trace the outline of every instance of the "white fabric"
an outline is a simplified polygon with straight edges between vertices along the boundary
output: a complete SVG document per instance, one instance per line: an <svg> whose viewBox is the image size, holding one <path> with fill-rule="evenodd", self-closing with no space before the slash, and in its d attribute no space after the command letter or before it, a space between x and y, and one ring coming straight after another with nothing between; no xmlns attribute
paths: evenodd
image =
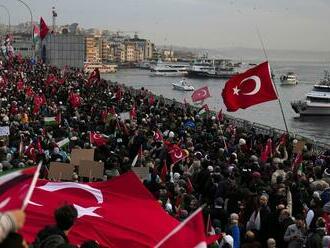
<svg viewBox="0 0 330 248"><path fill-rule="evenodd" d="M309 229L311 223L314 217L314 211L311 209L309 209L307 213L306 220L307 228Z"/></svg>

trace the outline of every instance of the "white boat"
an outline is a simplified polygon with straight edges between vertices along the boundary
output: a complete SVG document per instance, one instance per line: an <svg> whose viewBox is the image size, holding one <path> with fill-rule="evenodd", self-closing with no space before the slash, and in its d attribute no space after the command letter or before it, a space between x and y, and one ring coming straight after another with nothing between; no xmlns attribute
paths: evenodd
<svg viewBox="0 0 330 248"><path fill-rule="evenodd" d="M151 72L152 72L151 76L169 76L167 77L174 76L172 77L185 76L187 73L188 65L184 64L174 63L165 63L159 60L155 66L151 68Z"/></svg>
<svg viewBox="0 0 330 248"><path fill-rule="evenodd" d="M90 73L96 69L97 68L99 69L100 73L113 73L117 72L117 70L118 66L115 64L111 64L93 63L85 63L84 66L84 70L86 73Z"/></svg>
<svg viewBox="0 0 330 248"><path fill-rule="evenodd" d="M179 82L177 83L172 83L173 88L174 90L187 91L193 91L194 89L195 88L191 85L188 85L184 79Z"/></svg>
<svg viewBox="0 0 330 248"><path fill-rule="evenodd" d="M292 72L288 72L287 74L283 75L280 76L280 80L282 85L296 85L298 83L297 76L296 74Z"/></svg>
<svg viewBox="0 0 330 248"><path fill-rule="evenodd" d="M315 85L314 86L312 91L307 94L306 95L306 100L292 102L291 105L295 112L299 114L301 115L299 116L330 116L330 77L328 72L325 72L325 76L323 80L319 83Z"/></svg>

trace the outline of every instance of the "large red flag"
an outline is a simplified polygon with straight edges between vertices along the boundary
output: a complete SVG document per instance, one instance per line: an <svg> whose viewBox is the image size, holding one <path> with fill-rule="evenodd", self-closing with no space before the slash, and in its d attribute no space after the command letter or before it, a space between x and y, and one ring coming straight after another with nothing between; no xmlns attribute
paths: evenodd
<svg viewBox="0 0 330 248"><path fill-rule="evenodd" d="M49 29L42 17L40 19L40 37L42 41L45 38L49 31Z"/></svg>
<svg viewBox="0 0 330 248"><path fill-rule="evenodd" d="M205 234L205 228L203 218L202 210L201 208L196 211L184 221L164 237L154 248L171 248L175 247L194 248L207 248L207 238Z"/></svg>
<svg viewBox="0 0 330 248"><path fill-rule="evenodd" d="M227 111L236 111L240 108L244 109L257 104L273 100L278 99L271 77L268 61L261 64L238 75L234 76L228 80L222 92L223 100L227 108Z"/></svg>
<svg viewBox="0 0 330 248"><path fill-rule="evenodd" d="M115 248L128 247L142 248L149 247L153 247L174 228L180 223L178 221L166 213L160 205L143 185L140 180L132 171L109 181L83 184L74 182L54 182L42 180L38 181L30 202L26 210L27 217L25 225L21 232L26 240L30 242L34 240L37 232L45 226L54 223L53 214L55 209L64 204L74 204L78 212L78 218L69 233L69 241L74 244L79 244L86 240L97 240L101 245L101 247L111 247ZM16 187L11 187L11 193L15 192Z"/></svg>
<svg viewBox="0 0 330 248"><path fill-rule="evenodd" d="M194 91L191 97L192 97L192 101L194 102L199 101L201 101L209 97L210 97L210 93L208 87L206 86L203 87Z"/></svg>
<svg viewBox="0 0 330 248"><path fill-rule="evenodd" d="M0 211L2 212L15 209L21 209L23 205L23 202L26 196L33 178L33 176L36 171L37 167L32 167L32 168L16 171L3 176L0 179Z"/></svg>

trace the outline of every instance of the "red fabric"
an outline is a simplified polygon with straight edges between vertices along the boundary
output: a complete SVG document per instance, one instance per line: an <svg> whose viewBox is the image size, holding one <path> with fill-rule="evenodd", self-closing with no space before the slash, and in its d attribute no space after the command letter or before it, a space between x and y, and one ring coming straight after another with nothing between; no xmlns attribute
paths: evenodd
<svg viewBox="0 0 330 248"><path fill-rule="evenodd" d="M70 182L65 182L56 183L43 180L39 180L31 200L32 204L29 204L26 210L27 217L24 227L21 231L25 239L29 242L34 240L37 232L45 226L54 223L53 214L55 209L64 204L75 204L79 214L77 220L69 233L69 240L74 244L80 244L87 239L96 240L104 247L118 248L125 247L143 248L148 247L153 247L168 233L180 223L166 213L133 172L130 172L108 181L104 182L82 184ZM89 208L89 213L83 215L82 208Z"/></svg>
<svg viewBox="0 0 330 248"><path fill-rule="evenodd" d="M287 133L283 133L280 138L279 140L279 144L282 145L286 145L287 140L288 136L288 134Z"/></svg>
<svg viewBox="0 0 330 248"><path fill-rule="evenodd" d="M166 175L168 174L167 163L166 165L166 161L164 158L163 162L163 166L161 170L161 176L160 176L162 181L165 182L166 180Z"/></svg>
<svg viewBox="0 0 330 248"><path fill-rule="evenodd" d="M274 100L278 98L271 78L269 66L268 62L265 62L257 66L231 78L227 81L222 93L223 100L227 108L227 111L237 111L239 108L244 109L254 105L268 101Z"/></svg>
<svg viewBox="0 0 330 248"><path fill-rule="evenodd" d="M201 101L209 97L210 97L210 93L208 87L206 86L204 87L203 87L194 91L191 97L192 97L192 101L194 102L199 101Z"/></svg>
<svg viewBox="0 0 330 248"><path fill-rule="evenodd" d="M137 115L135 103L132 107L132 110L131 108L129 115L130 113L130 119L132 119L132 120L137 118Z"/></svg>
<svg viewBox="0 0 330 248"><path fill-rule="evenodd" d="M154 95L150 95L149 98L149 105L154 105L155 101L155 99Z"/></svg>
<svg viewBox="0 0 330 248"><path fill-rule="evenodd" d="M187 151L186 151L182 149L176 144L169 144L171 145L167 145L168 149L168 153L169 153L171 158L172 164L174 164L180 161L186 157L188 156Z"/></svg>
<svg viewBox="0 0 330 248"><path fill-rule="evenodd" d="M29 97L33 97L34 96L34 92L31 86L27 86L25 89L25 94Z"/></svg>
<svg viewBox="0 0 330 248"><path fill-rule="evenodd" d="M33 114L35 114L39 113L40 109L40 107L46 103L45 97L43 96L37 95L35 96L34 97L34 105Z"/></svg>
<svg viewBox="0 0 330 248"><path fill-rule="evenodd" d="M15 209L20 209L22 206L32 180L37 167L21 170L10 173L1 177L0 182L0 211L2 212Z"/></svg>
<svg viewBox="0 0 330 248"><path fill-rule="evenodd" d="M187 178L187 193L190 194L194 191L194 190L193 186L189 178Z"/></svg>
<svg viewBox="0 0 330 248"><path fill-rule="evenodd" d="M24 153L30 160L36 161L35 147L34 143L31 143L27 148Z"/></svg>
<svg viewBox="0 0 330 248"><path fill-rule="evenodd" d="M303 157L302 153L297 153L292 165L292 171L293 171L297 170L299 165L303 162Z"/></svg>
<svg viewBox="0 0 330 248"><path fill-rule="evenodd" d="M162 133L158 130L157 129L154 133L153 137L156 142L159 141L163 141L164 139Z"/></svg>
<svg viewBox="0 0 330 248"><path fill-rule="evenodd" d="M17 83L17 90L19 91L23 90L24 86L24 82L21 80L20 79Z"/></svg>
<svg viewBox="0 0 330 248"><path fill-rule="evenodd" d="M100 73L98 68L95 68L93 72L92 71L88 79L88 85L91 85L95 83L100 81Z"/></svg>
<svg viewBox="0 0 330 248"><path fill-rule="evenodd" d="M40 37L42 41L45 38L49 31L49 29L42 17L40 19Z"/></svg>
<svg viewBox="0 0 330 248"><path fill-rule="evenodd" d="M183 227L172 234L163 244L158 247L163 248L170 248L177 247L192 248L196 247L201 248L207 247L207 242L206 244L207 239L205 233L205 228L203 218L202 210L200 208L191 219L187 219L188 221L183 222Z"/></svg>
<svg viewBox="0 0 330 248"><path fill-rule="evenodd" d="M221 122L224 120L224 116L222 110L223 112L222 108L217 115L217 120Z"/></svg>
<svg viewBox="0 0 330 248"><path fill-rule="evenodd" d="M121 88L118 88L118 89L115 94L116 101L120 101L121 100L123 96L123 92Z"/></svg>
<svg viewBox="0 0 330 248"><path fill-rule="evenodd" d="M81 104L81 100L79 94L71 92L69 96L69 101L71 105L72 108L78 108Z"/></svg>
<svg viewBox="0 0 330 248"><path fill-rule="evenodd" d="M57 81L57 79L55 75L53 74L49 74L47 77L46 81L45 79L45 84L48 86L52 84L56 81Z"/></svg>
<svg viewBox="0 0 330 248"><path fill-rule="evenodd" d="M101 134L95 133L96 132L91 132L90 135L90 143L94 145L99 146L106 145L108 140Z"/></svg>
<svg viewBox="0 0 330 248"><path fill-rule="evenodd" d="M272 155L272 139L269 138L267 141L267 143L264 150L262 151L261 156L261 161L266 162L268 158Z"/></svg>

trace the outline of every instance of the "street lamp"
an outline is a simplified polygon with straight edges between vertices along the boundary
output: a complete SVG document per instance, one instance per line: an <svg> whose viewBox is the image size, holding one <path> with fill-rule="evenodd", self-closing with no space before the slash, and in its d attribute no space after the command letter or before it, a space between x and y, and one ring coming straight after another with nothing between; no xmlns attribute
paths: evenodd
<svg viewBox="0 0 330 248"><path fill-rule="evenodd" d="M33 17L31 9L23 0L16 0L18 1L24 5L29 11L31 19L31 44L32 54L33 60L35 56L34 51L33 33Z"/></svg>
<svg viewBox="0 0 330 248"><path fill-rule="evenodd" d="M5 9L6 13L7 11L8 17L8 33L10 33L11 25L10 13L8 9L5 5L0 4L0 7L4 9Z"/></svg>

